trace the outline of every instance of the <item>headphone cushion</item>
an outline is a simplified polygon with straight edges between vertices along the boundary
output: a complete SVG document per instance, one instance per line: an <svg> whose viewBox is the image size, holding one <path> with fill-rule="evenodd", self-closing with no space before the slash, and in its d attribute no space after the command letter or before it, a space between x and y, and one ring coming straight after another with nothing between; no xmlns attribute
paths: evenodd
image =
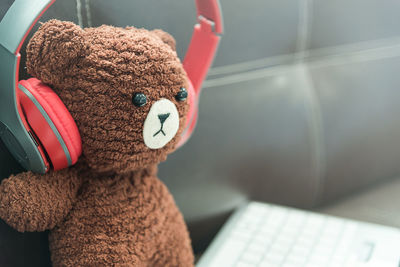
<svg viewBox="0 0 400 267"><path fill-rule="evenodd" d="M197 112L198 106L198 96L193 86L191 81L189 79L188 84L189 85L187 89L189 97L188 99L189 103L189 110L187 115L187 119L186 126L187 128L191 122L192 122L196 112Z"/></svg>
<svg viewBox="0 0 400 267"><path fill-rule="evenodd" d="M177 147L181 147L189 139L193 132L197 122L198 112L198 101L199 96L196 92L191 81L190 82L190 78L188 82L188 87L187 89L189 97L188 99L189 103L189 110L187 114L185 128Z"/></svg>
<svg viewBox="0 0 400 267"><path fill-rule="evenodd" d="M56 93L49 87L36 78L31 78L31 79L20 81L20 84L30 91L33 96L39 103L45 111L54 125L56 127L68 150L71 158L72 164L76 163L82 151L82 147L80 134L75 122L68 110ZM47 151L45 140L40 140ZM60 169L54 166L53 165L54 169Z"/></svg>

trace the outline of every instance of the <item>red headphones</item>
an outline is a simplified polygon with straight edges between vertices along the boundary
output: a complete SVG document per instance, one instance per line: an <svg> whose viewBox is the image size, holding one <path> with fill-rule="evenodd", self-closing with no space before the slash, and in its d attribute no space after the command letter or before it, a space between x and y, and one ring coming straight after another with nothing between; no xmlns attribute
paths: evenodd
<svg viewBox="0 0 400 267"><path fill-rule="evenodd" d="M63 169L76 163L82 151L81 138L77 127L70 113L57 95L46 85L36 78L21 81L17 80L20 61L20 49L24 41L36 22L56 0L16 0L0 23L0 137L13 155L25 169L40 173L46 173L51 167L55 170ZM182 146L189 138L195 128L198 112L198 102L202 84L210 67L218 46L223 29L221 12L218 0L196 0L198 24L194 28L194 33L183 64L190 80L188 89L190 106L187 118L187 124L178 146Z"/></svg>

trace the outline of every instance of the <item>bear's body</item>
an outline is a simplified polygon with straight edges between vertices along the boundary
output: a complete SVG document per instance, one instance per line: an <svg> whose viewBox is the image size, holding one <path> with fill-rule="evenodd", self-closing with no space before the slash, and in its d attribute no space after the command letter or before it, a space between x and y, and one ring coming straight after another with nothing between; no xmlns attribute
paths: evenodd
<svg viewBox="0 0 400 267"><path fill-rule="evenodd" d="M190 252L191 248L183 219L166 187L156 176L156 168L153 167L132 173L113 176L89 177L90 174L77 174L85 177L79 196L74 206L65 220L52 231L49 237L53 263L58 266L189 266L194 262Z"/></svg>
<svg viewBox="0 0 400 267"><path fill-rule="evenodd" d="M77 164L67 169L42 175L27 172L12 176L2 181L0 188L0 218L19 231L39 231L50 230L49 238L51 257L54 267L61 266L193 266L194 259L187 229L182 216L175 204L173 198L165 186L157 177L157 165L174 150L184 129L188 107L188 102L175 96L188 85L187 76L175 52L175 43L171 36L159 30L151 31L129 27L124 29L106 26L84 30L72 23L52 20L40 26L27 47L27 67L29 73L52 87L69 110L77 125L82 138L82 155ZM150 111L161 99L176 111L175 123L179 124L179 129L158 149L151 149L143 142L143 128ZM132 104L132 98L137 92L147 96L146 105L138 107ZM168 114L158 114L162 125L173 121ZM153 138L167 138L155 134Z"/></svg>

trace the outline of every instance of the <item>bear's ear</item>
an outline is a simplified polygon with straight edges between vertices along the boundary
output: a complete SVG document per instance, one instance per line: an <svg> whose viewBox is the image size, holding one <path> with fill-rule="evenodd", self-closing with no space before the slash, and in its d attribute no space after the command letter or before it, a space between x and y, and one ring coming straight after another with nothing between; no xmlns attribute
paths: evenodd
<svg viewBox="0 0 400 267"><path fill-rule="evenodd" d="M64 22L53 19L41 25L41 26L31 39L27 47L27 70L29 74L41 80L42 82L57 86L71 73L74 72L70 69L76 68L76 64L83 56L84 58L87 48L84 38L84 30L78 26L71 22Z"/></svg>
<svg viewBox="0 0 400 267"><path fill-rule="evenodd" d="M175 51L176 51L176 42L174 38L169 33L162 31L164 30L159 29L156 29L151 31L151 33L152 33L159 37L163 42L167 44Z"/></svg>

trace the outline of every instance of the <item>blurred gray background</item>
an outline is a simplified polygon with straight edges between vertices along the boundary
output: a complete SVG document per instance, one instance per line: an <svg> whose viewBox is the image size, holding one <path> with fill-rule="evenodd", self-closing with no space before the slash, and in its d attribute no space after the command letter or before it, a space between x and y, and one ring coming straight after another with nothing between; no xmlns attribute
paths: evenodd
<svg viewBox="0 0 400 267"><path fill-rule="evenodd" d="M242 202L250 199L299 207L362 220L400 227L400 214L397 204L400 200L400 180L395 178L400 174L400 74L400 1L394 0L248 0L221 0L225 23L225 31L219 51L204 87L200 104L200 115L197 130L189 142L160 166L159 176L169 187L189 226L196 252L201 252L233 209ZM116 1L96 0L58 0L41 21L54 17L79 23L84 27L106 24L165 29L177 39L179 56L183 58L190 40L195 11L194 1L170 0L120 0ZM0 231L0 251L8 251L12 256L16 247L25 256L18 259L0 255L0 261L16 266L28 261L43 266L46 260L45 235L19 235L1 224ZM0 144L0 174L2 178L21 170ZM0 17L13 1L2 0L0 7Z"/></svg>

